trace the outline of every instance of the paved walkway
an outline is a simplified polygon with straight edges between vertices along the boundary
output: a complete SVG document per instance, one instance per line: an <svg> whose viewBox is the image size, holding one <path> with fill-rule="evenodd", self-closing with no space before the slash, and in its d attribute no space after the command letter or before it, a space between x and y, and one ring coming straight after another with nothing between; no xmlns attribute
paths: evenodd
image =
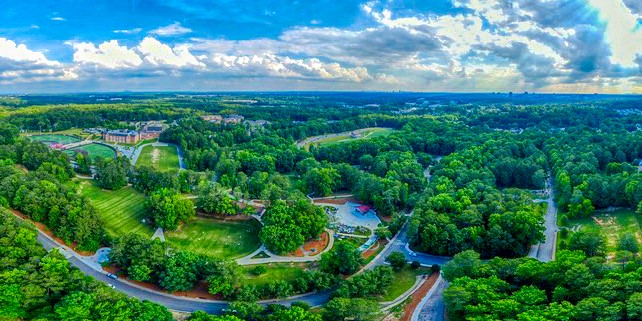
<svg viewBox="0 0 642 321"><path fill-rule="evenodd" d="M334 235L332 230L325 229L329 236L328 244L324 250L312 256L304 252L304 256L300 257L288 256L281 256L271 252L263 245L258 249L246 256L236 260L237 264L242 265L267 264L272 263L291 263L308 262L317 261L321 259L322 254L332 249L334 244ZM269 256L266 258L252 258L262 252L263 252Z"/></svg>
<svg viewBox="0 0 642 321"><path fill-rule="evenodd" d="M152 240L157 238L161 240L161 242L165 243L165 238L163 229L161 228L157 228L155 232L151 238Z"/></svg>

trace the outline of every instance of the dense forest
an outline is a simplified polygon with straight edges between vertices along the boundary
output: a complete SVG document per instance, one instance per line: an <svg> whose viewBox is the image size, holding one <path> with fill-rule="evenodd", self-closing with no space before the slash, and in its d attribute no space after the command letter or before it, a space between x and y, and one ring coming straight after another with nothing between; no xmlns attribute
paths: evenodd
<svg viewBox="0 0 642 321"><path fill-rule="evenodd" d="M73 185L77 173L93 176L97 187L114 192L128 187L141 194L144 224L170 232L190 224L196 216L226 218L257 213L249 204L256 200L265 207L259 239L271 253L288 254L324 233L329 221L323 208L313 205L310 199L342 194L374 208L382 221L375 233L385 240L405 228L413 251L455 258L444 267L444 277L452 283L445 294L451 320L640 320L639 259L635 234L620 238L616 254L608 256L605 236L599 232L563 230L556 260L546 263L524 258L533 244L543 241L545 204L540 197L551 188L559 209L559 223L590 217L600 210L617 208L642 213L642 175L637 167L642 159L642 107L636 97L512 97L466 95L308 94L272 94L259 95L134 95L117 103L96 102L85 96L49 101L37 96L6 100L0 113L0 205L48 228L56 238L80 251L94 251L103 246L111 246L110 263L131 280L151 283L168 292L188 291L205 282L209 293L230 302L235 315L220 317L195 312L189 320L373 320L380 316L376 299L387 292L401 258L389 257L390 266L380 266L354 276L366 263L354 243L338 242L311 268L290 281L274 280L256 285L244 282L240 266L233 260L174 249L167 244L135 234L109 236L94 207ZM120 319L168 319L167 310L151 303L122 298L96 282L85 278L54 252L47 254L35 242L35 230L3 209L0 233L3 243L0 283L0 315L13 319L85 319L72 313L86 313L106 320L119 319L98 313L121 313ZM88 157L73 157L30 139L26 134L92 127L123 128L144 120L163 120L167 127L158 140L179 146L187 170L163 171L144 166L133 166L126 156L93 160ZM332 298L320 311L299 303L290 308L256 303L262 299L284 298L303 293L332 290ZM42 267L49 262L65 273L65 282L53 285L42 280L31 289L31 282L54 269ZM208 122L202 115L243 115L244 122ZM306 138L342 135L348 138L322 143ZM379 134L361 136L358 130L379 129Z"/></svg>

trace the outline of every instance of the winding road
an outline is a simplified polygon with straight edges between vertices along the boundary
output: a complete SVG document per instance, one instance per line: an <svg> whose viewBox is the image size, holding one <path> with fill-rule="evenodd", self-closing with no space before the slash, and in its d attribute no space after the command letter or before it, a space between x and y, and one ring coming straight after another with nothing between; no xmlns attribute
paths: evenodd
<svg viewBox="0 0 642 321"><path fill-rule="evenodd" d="M543 262L548 262L554 260L555 256L558 227L557 224L557 215L558 209L554 200L553 185L552 178L549 178L547 182L547 189L549 197L544 200L535 200L535 202L547 202L547 212L545 216L545 241L541 243L532 246L530 251L527 257L535 258Z"/></svg>
<svg viewBox="0 0 642 321"><path fill-rule="evenodd" d="M59 243L38 229L37 241L47 250L57 249L65 256L72 265L87 275L100 281L111 285L117 290L131 297L158 303L172 310L184 312L192 312L200 310L213 314L219 314L228 307L228 302L184 297L148 289L121 279L113 279L108 277L106 272L99 267L91 257L82 256L63 244ZM405 225L401 232L391 240L380 254L360 271L368 270L384 264L388 255L396 251L404 253L409 260L418 260L422 265L442 264L447 262L448 258L409 252L407 246L407 228ZM288 306L295 302L304 302L312 306L319 306L329 301L331 297L332 290L322 291L323 292L310 293L283 299L261 301L262 305L276 303Z"/></svg>

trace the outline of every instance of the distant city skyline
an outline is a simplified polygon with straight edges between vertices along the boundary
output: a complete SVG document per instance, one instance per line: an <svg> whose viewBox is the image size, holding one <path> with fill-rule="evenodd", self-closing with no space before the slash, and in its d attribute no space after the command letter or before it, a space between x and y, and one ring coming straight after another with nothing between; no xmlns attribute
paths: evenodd
<svg viewBox="0 0 642 321"><path fill-rule="evenodd" d="M0 93L45 93L131 91L183 91L206 92L239 91L365 91L458 92L617 93L642 93L642 0L482 0L298 1L164 0L94 1L81 4L74 0L4 1L0 20Z"/></svg>

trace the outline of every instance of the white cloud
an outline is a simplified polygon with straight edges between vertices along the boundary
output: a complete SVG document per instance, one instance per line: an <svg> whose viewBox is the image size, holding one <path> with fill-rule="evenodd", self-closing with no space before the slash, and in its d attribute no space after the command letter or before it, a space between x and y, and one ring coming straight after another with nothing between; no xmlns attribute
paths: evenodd
<svg viewBox="0 0 642 321"><path fill-rule="evenodd" d="M142 30L142 28L134 28L132 29L127 29L113 30L114 33L125 34L137 34L141 32Z"/></svg>
<svg viewBox="0 0 642 321"><path fill-rule="evenodd" d="M224 73L242 77L276 77L327 80L337 80L357 82L362 82L372 79L367 70L362 67L344 67L337 63L326 63L316 58L306 59L297 59L269 54L249 56L239 56L220 54L214 54L208 62L211 71Z"/></svg>
<svg viewBox="0 0 642 321"><path fill-rule="evenodd" d="M196 66L203 66L205 65L189 52L188 46L182 45L172 48L167 45L162 43L154 38L146 37L139 45L137 49L142 55L145 61L153 65L164 65L177 67Z"/></svg>
<svg viewBox="0 0 642 321"><path fill-rule="evenodd" d="M62 17L56 16L57 17L52 17L51 20L54 21L66 21L66 19Z"/></svg>
<svg viewBox="0 0 642 321"><path fill-rule="evenodd" d="M636 54L642 53L642 29L638 23L637 18L627 6L620 0L589 0L589 3L599 11L600 18L606 23L606 29L607 41L611 44L612 55L611 59L613 63L619 64L625 67L633 67L635 63Z"/></svg>
<svg viewBox="0 0 642 321"><path fill-rule="evenodd" d="M59 62L47 59L43 53L31 50L24 44L17 44L13 41L5 38L0 38L0 83L4 84L50 80L67 80L77 78L76 74Z"/></svg>
<svg viewBox="0 0 642 321"><path fill-rule="evenodd" d="M113 40L108 42L104 42L97 47L94 44L85 42L81 43L70 43L75 51L73 56L74 62L99 65L108 68L131 68L139 66L142 64L142 60L138 54L132 50L124 46L120 46L116 40Z"/></svg>
<svg viewBox="0 0 642 321"><path fill-rule="evenodd" d="M178 22L173 22L175 23L162 27L160 27L149 32L151 34L159 36L172 36L181 35L189 33L193 32L192 31L191 29L183 26Z"/></svg>

